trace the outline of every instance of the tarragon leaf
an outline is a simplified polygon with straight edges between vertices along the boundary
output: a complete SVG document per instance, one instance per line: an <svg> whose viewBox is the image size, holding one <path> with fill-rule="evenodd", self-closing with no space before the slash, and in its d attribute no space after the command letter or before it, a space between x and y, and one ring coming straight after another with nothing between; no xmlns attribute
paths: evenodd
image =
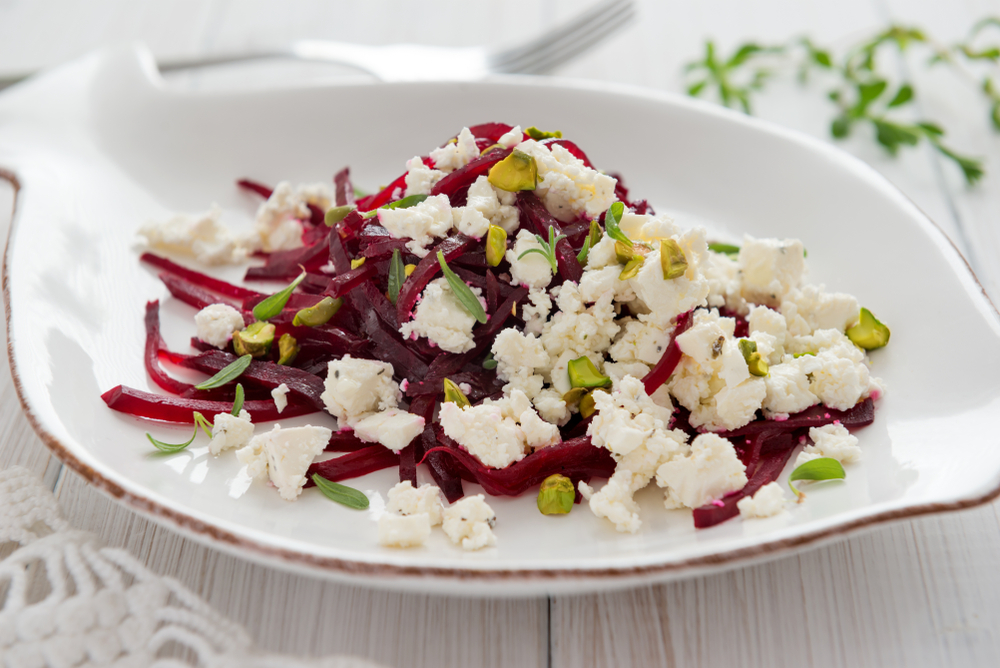
<svg viewBox="0 0 1000 668"><path fill-rule="evenodd" d="M798 498L802 498L803 494L791 483L798 480L810 480L815 481L837 479L844 479L846 474L840 462L833 458L821 457L804 463L796 468L790 475L788 479L789 487Z"/></svg>
<svg viewBox="0 0 1000 668"><path fill-rule="evenodd" d="M235 417L239 417L241 411L244 403L245 393L242 384L238 383L236 387L235 396L233 405L232 414Z"/></svg>
<svg viewBox="0 0 1000 668"><path fill-rule="evenodd" d="M363 510L369 508L369 500L363 493L356 489L328 480L317 474L312 474L312 480L320 491L329 499L353 509Z"/></svg>
<svg viewBox="0 0 1000 668"><path fill-rule="evenodd" d="M621 242L631 248L634 244L620 229L619 224L624 213L625 208L623 203L619 201L611 205L605 216L605 228L608 235L613 239Z"/></svg>
<svg viewBox="0 0 1000 668"><path fill-rule="evenodd" d="M483 307L479 300L468 285L453 271L449 268L442 251L437 251L437 257L442 271L449 285L456 297L462 305L479 323L483 324L487 322L487 316Z"/></svg>
<svg viewBox="0 0 1000 668"><path fill-rule="evenodd" d="M405 267L399 249L394 249L392 255L388 272L388 298L394 306L396 303L402 286L405 281L406 277Z"/></svg>
<svg viewBox="0 0 1000 668"><path fill-rule="evenodd" d="M259 321L265 321L278 315L287 303L293 291L306 277L306 272L304 271L286 288L270 296L263 300L254 307L253 312L254 317Z"/></svg>
<svg viewBox="0 0 1000 668"><path fill-rule="evenodd" d="M180 452L189 446L197 436L200 427L210 439L212 436L211 432L212 424L199 412L195 411L193 415L195 423L193 435L188 441L178 444L169 444L154 438L150 433L146 433L147 438L155 448L161 452L168 454Z"/></svg>
<svg viewBox="0 0 1000 668"><path fill-rule="evenodd" d="M240 376L248 367L253 357L249 353L238 358L207 380L194 387L199 390L205 390L217 388L230 382Z"/></svg>

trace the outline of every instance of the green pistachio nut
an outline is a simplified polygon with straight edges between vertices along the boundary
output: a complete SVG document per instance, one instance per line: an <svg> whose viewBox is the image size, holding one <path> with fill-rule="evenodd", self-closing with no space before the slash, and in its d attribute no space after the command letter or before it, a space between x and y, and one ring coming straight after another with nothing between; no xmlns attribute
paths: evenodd
<svg viewBox="0 0 1000 668"><path fill-rule="evenodd" d="M572 480L565 476L558 474L554 474L544 479L541 484L537 500L537 505L540 512L545 515L562 514L568 514L572 509L576 493Z"/></svg>
<svg viewBox="0 0 1000 668"><path fill-rule="evenodd" d="M531 126L524 131L530 138L538 141L551 138L562 138L562 134L560 130L550 132L539 130L536 126Z"/></svg>
<svg viewBox="0 0 1000 668"><path fill-rule="evenodd" d="M563 394L562 399L567 406L575 405L579 403L585 395L587 395L589 391L587 387L575 387Z"/></svg>
<svg viewBox="0 0 1000 668"><path fill-rule="evenodd" d="M645 258L642 256L636 256L628 262L620 273L618 278L623 281L636 277L644 263Z"/></svg>
<svg viewBox="0 0 1000 668"><path fill-rule="evenodd" d="M718 242L710 242L708 245L708 249L713 252L721 254L725 254L730 256L734 256L738 255L740 251L740 247L735 245Z"/></svg>
<svg viewBox="0 0 1000 668"><path fill-rule="evenodd" d="M511 154L493 166L488 173L488 181L497 188L510 192L515 192L527 190L535 190L538 180L537 166L533 157L515 149Z"/></svg>
<svg viewBox="0 0 1000 668"><path fill-rule="evenodd" d="M296 339L288 333L284 333L279 339L278 345L279 351L279 356L278 365L288 365L292 363L297 355L300 349Z"/></svg>
<svg viewBox="0 0 1000 668"><path fill-rule="evenodd" d="M749 372L753 375L762 377L768 375L769 371L769 366L757 350L757 344L753 340L742 338L738 340L738 346L747 364Z"/></svg>
<svg viewBox="0 0 1000 668"><path fill-rule="evenodd" d="M684 253L675 239L662 239L660 242L660 258L664 280L671 280L684 275L688 267L688 263Z"/></svg>
<svg viewBox="0 0 1000 668"><path fill-rule="evenodd" d="M352 211L357 208L353 205L345 205L343 206L333 207L326 212L324 219L325 223L328 227L332 227L346 218Z"/></svg>
<svg viewBox="0 0 1000 668"><path fill-rule="evenodd" d="M485 155L491 151L495 149L503 149L504 147L499 144L494 144L487 147L481 151L480 155Z"/></svg>
<svg viewBox="0 0 1000 668"><path fill-rule="evenodd" d="M860 311L860 319L857 325L847 329L846 334L853 343L866 350L871 350L883 347L888 343L890 336L890 329L882 323L867 309L862 307Z"/></svg>
<svg viewBox="0 0 1000 668"><path fill-rule="evenodd" d="M237 355L250 355L256 358L265 356L269 353L273 342L276 329L274 325L266 322L259 321L250 325L243 330L234 333L233 338L234 349Z"/></svg>
<svg viewBox="0 0 1000 668"><path fill-rule="evenodd" d="M343 303L343 299L339 298L324 297L321 301L310 307L299 310L294 317L292 324L295 326L303 326L314 327L322 325L328 322L339 310Z"/></svg>
<svg viewBox="0 0 1000 668"><path fill-rule="evenodd" d="M493 267L498 266L505 256L507 239L507 233L503 228L491 224L488 229L486 240L486 259L489 265Z"/></svg>
<svg viewBox="0 0 1000 668"><path fill-rule="evenodd" d="M603 237L603 232L597 220L590 220L590 229L588 237L590 241L590 248L593 248Z"/></svg>
<svg viewBox="0 0 1000 668"><path fill-rule="evenodd" d="M444 401L454 403L462 408L472 405L468 398L458 385L446 377L443 382L444 388Z"/></svg>
<svg viewBox="0 0 1000 668"><path fill-rule="evenodd" d="M636 252L634 246L627 245L620 241L615 241L615 250L616 258L619 264L626 265L635 258L640 256Z"/></svg>
<svg viewBox="0 0 1000 668"><path fill-rule="evenodd" d="M567 367L569 377L572 387L576 388L580 387L584 388L605 387L610 386L612 382L610 378L601 374L591 360L585 356L569 361Z"/></svg>
<svg viewBox="0 0 1000 668"><path fill-rule="evenodd" d="M596 403L593 394L599 390L592 390L586 394L580 399L579 406L579 410L581 417L585 419L591 417L596 411Z"/></svg>

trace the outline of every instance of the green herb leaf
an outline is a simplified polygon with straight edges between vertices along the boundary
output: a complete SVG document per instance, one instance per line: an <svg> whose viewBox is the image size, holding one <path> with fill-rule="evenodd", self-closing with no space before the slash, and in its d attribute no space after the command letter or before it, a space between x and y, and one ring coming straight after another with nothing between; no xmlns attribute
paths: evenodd
<svg viewBox="0 0 1000 668"><path fill-rule="evenodd" d="M254 317L259 321L265 321L278 315L282 310L288 301L293 291L306 277L306 272L304 271L286 288L270 296L259 303L254 307L253 312Z"/></svg>
<svg viewBox="0 0 1000 668"><path fill-rule="evenodd" d="M735 245L718 242L713 242L708 244L708 249L713 252L730 255L737 255L740 251L740 247Z"/></svg>
<svg viewBox="0 0 1000 668"><path fill-rule="evenodd" d="M406 279L405 266L401 257L401 253L399 249L394 249L392 255L388 272L388 298L393 305L396 304L402 286Z"/></svg>
<svg viewBox="0 0 1000 668"><path fill-rule="evenodd" d="M488 352L482 364L483 369L491 370L496 368L498 364L497 360L493 356L493 352Z"/></svg>
<svg viewBox="0 0 1000 668"><path fill-rule="evenodd" d="M542 255L548 262L554 274L558 271L558 265L555 253L555 247L558 242L566 237L566 235L555 236L554 228L551 224L548 229L549 235L549 240L547 241L539 235L533 235L542 248L534 248L524 251L518 256L518 260L531 253L537 253Z"/></svg>
<svg viewBox="0 0 1000 668"><path fill-rule="evenodd" d="M887 106L891 108L900 106L912 100L913 96L913 88L908 84L904 84L899 89L896 94Z"/></svg>
<svg viewBox="0 0 1000 668"><path fill-rule="evenodd" d="M479 323L483 324L487 322L487 317L484 309L479 300L466 283L456 274L449 268L442 252L438 251L437 256L442 271L449 285L456 297L463 306Z"/></svg>
<svg viewBox="0 0 1000 668"><path fill-rule="evenodd" d="M178 444L171 444L163 442L153 438L151 434L147 432L146 436L153 446L162 452L169 454L180 452L189 446L197 436L200 427L210 439L212 435L211 432L212 425L201 413L196 411L193 414L195 424L192 436L188 441Z"/></svg>
<svg viewBox="0 0 1000 668"><path fill-rule="evenodd" d="M589 234L584 242L580 252L578 253L577 258L578 263L583 267L585 267L589 256L590 244L590 239Z"/></svg>
<svg viewBox="0 0 1000 668"><path fill-rule="evenodd" d="M426 200L429 195L423 194L418 194L405 197L397 201L388 203L380 208L389 209L403 209L410 208Z"/></svg>
<svg viewBox="0 0 1000 668"><path fill-rule="evenodd" d="M334 207L325 212L324 221L328 227L332 227L343 220L353 211L357 208L355 205L346 205L342 206Z"/></svg>
<svg viewBox="0 0 1000 668"><path fill-rule="evenodd" d="M808 480L815 481L835 479L844 479L846 475L842 465L837 459L821 457L804 463L796 468L789 477L788 482L790 488L798 498L804 497L792 483L798 480Z"/></svg>
<svg viewBox="0 0 1000 668"><path fill-rule="evenodd" d="M235 396L233 405L232 414L235 417L239 417L241 411L244 403L245 395L242 384L238 383L236 387Z"/></svg>
<svg viewBox="0 0 1000 668"><path fill-rule="evenodd" d="M630 248L633 246L633 242L620 230L619 224L623 216L625 208L623 203L619 201L612 204L606 213L605 218L605 229L609 237L624 244Z"/></svg>
<svg viewBox="0 0 1000 668"><path fill-rule="evenodd" d="M205 390L217 388L230 382L240 376L248 367L252 359L251 355L247 354L240 357L222 369L209 379L195 386L197 390Z"/></svg>
<svg viewBox="0 0 1000 668"><path fill-rule="evenodd" d="M329 499L353 509L363 510L369 508L369 500L363 493L356 489L328 480L317 474L312 474L312 480L320 491Z"/></svg>

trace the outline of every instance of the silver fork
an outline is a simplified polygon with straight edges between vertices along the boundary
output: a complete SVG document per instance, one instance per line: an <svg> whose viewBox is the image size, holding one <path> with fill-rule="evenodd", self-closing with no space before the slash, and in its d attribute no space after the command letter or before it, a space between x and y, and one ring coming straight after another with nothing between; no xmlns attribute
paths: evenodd
<svg viewBox="0 0 1000 668"><path fill-rule="evenodd" d="M475 80L493 74L539 74L547 72L589 50L633 20L636 13L633 0L603 0L569 21L523 44L503 50L491 50L481 47L455 48L405 44L373 46L318 40L297 40L280 49L252 51L161 62L158 66L162 73L254 60L279 58L336 63L366 71L385 81ZM27 78L30 74L0 77L0 88Z"/></svg>

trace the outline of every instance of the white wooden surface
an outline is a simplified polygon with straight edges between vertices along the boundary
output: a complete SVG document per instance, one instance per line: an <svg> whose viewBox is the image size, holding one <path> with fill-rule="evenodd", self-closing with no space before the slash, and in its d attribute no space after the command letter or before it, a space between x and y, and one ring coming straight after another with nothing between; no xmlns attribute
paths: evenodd
<svg viewBox="0 0 1000 668"><path fill-rule="evenodd" d="M0 468L19 463L36 471L55 489L71 522L133 552L157 572L175 576L228 616L246 625L265 649L306 654L353 653L396 666L894 666L995 666L1000 656L1000 574L994 565L1000 546L997 504L961 513L903 522L793 557L709 577L603 595L530 600L490 600L395 594L332 584L254 565L193 543L109 501L52 459L22 416L6 365L0 365ZM87 2L0 0L0 75L55 63L106 43L142 39L161 57L181 56L309 37L376 43L402 41L458 45L511 43L575 12L580 4L566 0L459 0L418 3L404 0L315 2L91 0ZM638 23L558 74L681 90L680 65L699 55L704 38L712 36L725 50L747 39L773 43L804 32L822 43L841 46L891 21L923 26L944 42L960 39L975 19L1000 12L998 0L842 0L709 0L663 3L646 0ZM968 190L956 169L925 148L908 152L899 160L888 159L868 138L856 138L842 145L884 173L936 220L967 256L995 301L1000 293L1000 141L988 126L985 108L974 91L917 61L902 64L919 86L921 112L950 129L949 142L959 150L986 157L989 174L979 188ZM804 95L791 83L778 83L757 104L759 115L825 138L831 114L818 94ZM239 68L179 77L176 86L263 86L286 79L312 81L345 75L341 68L284 64L255 69L253 78ZM0 187L0 232L9 224L10 191Z"/></svg>

